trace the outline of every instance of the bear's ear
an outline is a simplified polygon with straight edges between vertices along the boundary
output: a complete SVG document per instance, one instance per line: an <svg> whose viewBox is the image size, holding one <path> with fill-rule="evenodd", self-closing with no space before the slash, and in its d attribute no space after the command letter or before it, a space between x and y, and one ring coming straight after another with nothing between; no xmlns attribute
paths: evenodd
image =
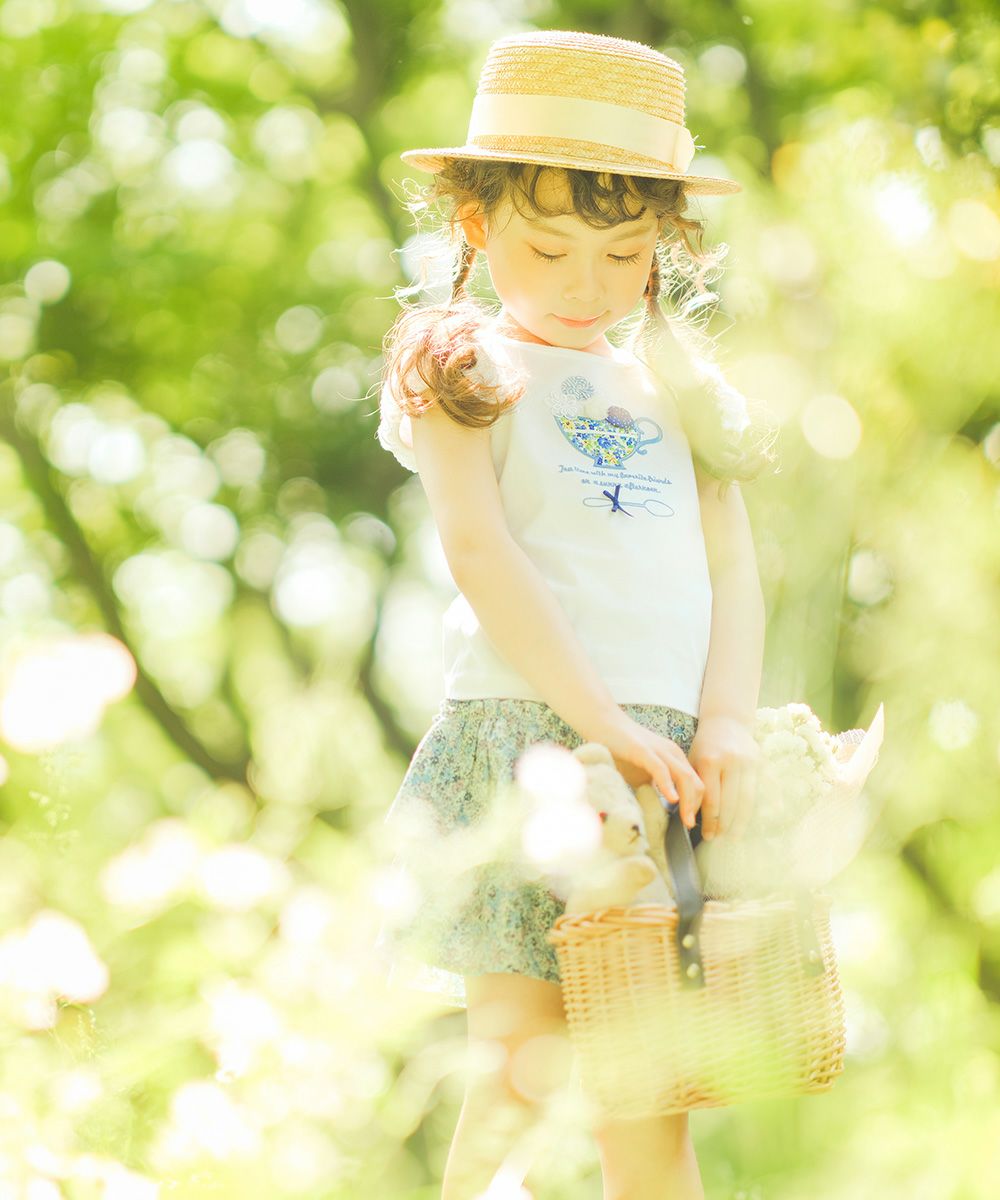
<svg viewBox="0 0 1000 1200"><path fill-rule="evenodd" d="M609 749L602 744L594 742L585 742L571 752L581 763L589 765L597 764L614 765L614 759Z"/></svg>

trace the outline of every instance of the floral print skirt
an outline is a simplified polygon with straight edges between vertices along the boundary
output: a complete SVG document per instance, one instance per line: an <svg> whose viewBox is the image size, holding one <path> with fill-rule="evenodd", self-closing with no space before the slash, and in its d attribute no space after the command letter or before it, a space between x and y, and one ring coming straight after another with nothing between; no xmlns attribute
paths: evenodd
<svg viewBox="0 0 1000 1200"><path fill-rule="evenodd" d="M545 936L566 906L546 882L543 873L531 871L522 853L525 810L518 805L515 772L523 751L539 743L553 743L571 750L581 744L581 737L544 702L515 698L445 699L416 749L385 820L394 905L379 929L376 944L393 982L433 993L452 1007L466 1007L464 976L508 971L560 983L556 954ZM638 723L676 742L688 754L697 728L696 716L668 706L624 703L621 708ZM692 846L700 841L700 816L691 833Z"/></svg>

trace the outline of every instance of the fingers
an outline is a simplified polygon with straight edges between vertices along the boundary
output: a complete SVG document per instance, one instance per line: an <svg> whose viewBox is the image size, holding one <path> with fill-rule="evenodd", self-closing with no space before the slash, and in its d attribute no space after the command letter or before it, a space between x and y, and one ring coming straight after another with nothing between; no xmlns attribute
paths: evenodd
<svg viewBox="0 0 1000 1200"><path fill-rule="evenodd" d="M752 768L741 772L738 797L731 821L731 834L734 839L742 838L753 818L753 812L756 799L756 770Z"/></svg>
<svg viewBox="0 0 1000 1200"><path fill-rule="evenodd" d="M675 802L679 797L668 765L650 749L643 747L636 754L635 759L631 761L615 758L615 766L628 784L634 788L643 783L652 782L659 790L668 802Z"/></svg>
<svg viewBox="0 0 1000 1200"><path fill-rule="evenodd" d="M669 802L677 802L679 797L669 765L654 754L651 757L649 770L654 782Z"/></svg>
<svg viewBox="0 0 1000 1200"><path fill-rule="evenodd" d="M667 741L667 748L672 776L677 788L674 799L678 800L682 819L688 828L693 828L698 811L703 802L705 786L699 775L691 765L682 749L675 742Z"/></svg>
<svg viewBox="0 0 1000 1200"><path fill-rule="evenodd" d="M723 774L720 764L710 759L702 760L700 778L704 786L704 792L701 803L701 823L702 835L705 840L711 840L719 830L719 820L722 797ZM694 821L694 814L692 813L692 825Z"/></svg>
<svg viewBox="0 0 1000 1200"><path fill-rule="evenodd" d="M745 827L752 784L752 771L738 766L728 768L722 767L719 771L719 785L716 793L718 798L717 816L713 824L708 822L705 814L711 805L707 798L703 805L703 836L708 840L719 834L732 834L738 836L735 830L736 824L742 819Z"/></svg>
<svg viewBox="0 0 1000 1200"><path fill-rule="evenodd" d="M702 786L700 779L688 762L686 757L680 748L671 742L671 749L668 754L667 765L674 794L669 798L679 806L683 819L690 829L693 824L701 798Z"/></svg>
<svg viewBox="0 0 1000 1200"><path fill-rule="evenodd" d="M650 771L636 764L613 755L615 767L630 786L634 788L650 780Z"/></svg>
<svg viewBox="0 0 1000 1200"><path fill-rule="evenodd" d="M730 831L740 806L744 773L738 765L728 768L723 767L720 772L719 803L718 814L713 833L718 834Z"/></svg>
<svg viewBox="0 0 1000 1200"><path fill-rule="evenodd" d="M668 804L679 804L683 819L688 828L693 828L704 790L704 786L698 774L691 765L683 749L673 740L643 731L638 745L633 745L629 759L624 761L615 756L616 765L631 787L648 779L659 789Z"/></svg>

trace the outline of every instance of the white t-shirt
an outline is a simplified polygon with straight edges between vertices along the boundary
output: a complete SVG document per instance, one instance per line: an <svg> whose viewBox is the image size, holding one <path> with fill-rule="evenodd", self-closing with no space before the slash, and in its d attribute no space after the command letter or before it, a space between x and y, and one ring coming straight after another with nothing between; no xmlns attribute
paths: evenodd
<svg viewBox="0 0 1000 1200"><path fill-rule="evenodd" d="M712 595L692 456L671 399L636 358L617 348L613 359L578 350L521 341L484 328L474 370L491 383L501 376L526 384L523 398L490 428L491 454L510 534L534 562L567 615L580 643L617 702L665 704L697 716L709 647ZM483 631L469 602L460 591L444 614L442 647L446 698L507 697L543 700L539 693L503 659ZM409 470L417 470L406 419L388 388L382 390L378 438Z"/></svg>

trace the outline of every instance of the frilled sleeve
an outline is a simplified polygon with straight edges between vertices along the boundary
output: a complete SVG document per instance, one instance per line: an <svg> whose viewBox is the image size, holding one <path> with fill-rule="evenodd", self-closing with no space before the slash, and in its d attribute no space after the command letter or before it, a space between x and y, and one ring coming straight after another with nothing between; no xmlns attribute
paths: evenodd
<svg viewBox="0 0 1000 1200"><path fill-rule="evenodd" d="M718 365L697 355L692 355L692 362L697 377L713 400L723 429L738 437L751 423L746 397L726 379L724 373Z"/></svg>
<svg viewBox="0 0 1000 1200"><path fill-rule="evenodd" d="M377 438L382 447L392 453L404 468L412 472L418 471L412 443L411 418L402 409L395 394L386 379L381 390L379 412L380 417L377 432ZM415 373L410 378L416 378Z"/></svg>
<svg viewBox="0 0 1000 1200"><path fill-rule="evenodd" d="M754 480L772 472L779 459L774 449L781 429L765 402L742 392L730 382L721 366L699 351L697 340L683 327L654 331L654 336L636 338L632 346L633 353L647 366L672 402L689 444L693 459L709 474L724 482L740 483Z"/></svg>
<svg viewBox="0 0 1000 1200"><path fill-rule="evenodd" d="M387 379L381 387L377 438L382 447L392 453L403 467L412 472L418 470L412 442L412 421L399 402ZM518 380L519 376L499 347L480 336L477 347L476 363L464 371L473 382L495 387L502 381ZM409 387L420 396L426 391L426 385L416 370L412 369L407 380Z"/></svg>
<svg viewBox="0 0 1000 1200"><path fill-rule="evenodd" d="M696 356L694 360L695 374L708 405L697 406L692 416L691 452L699 465L716 478L729 483L751 482L781 470L777 449L781 426L766 403L754 397L745 395L728 381L722 369L715 363Z"/></svg>

